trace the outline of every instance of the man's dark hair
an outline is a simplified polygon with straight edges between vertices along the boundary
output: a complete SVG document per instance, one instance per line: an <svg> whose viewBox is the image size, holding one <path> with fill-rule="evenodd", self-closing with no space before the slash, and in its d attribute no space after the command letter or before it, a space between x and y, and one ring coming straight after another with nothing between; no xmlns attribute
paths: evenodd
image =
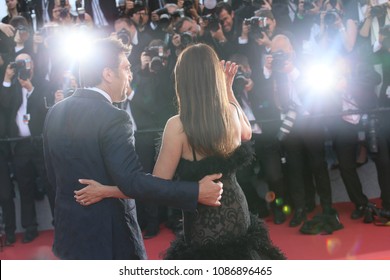
<svg viewBox="0 0 390 280"><path fill-rule="evenodd" d="M233 10L230 4L229 4L225 2L220 2L216 5L215 9L215 13L219 16L220 13L224 10L226 10L230 16L232 14Z"/></svg>
<svg viewBox="0 0 390 280"><path fill-rule="evenodd" d="M27 20L22 16L15 16L10 20L9 24L16 28L19 28L17 27L22 26L28 30L30 29L30 26Z"/></svg>
<svg viewBox="0 0 390 280"><path fill-rule="evenodd" d="M81 60L80 65L80 78L82 87L94 87L101 83L103 70L106 68L116 69L119 67L120 59L119 57L121 53L125 53L129 51L128 49L120 40L111 38L109 38L96 40L92 45L90 54L86 57Z"/></svg>
<svg viewBox="0 0 390 280"><path fill-rule="evenodd" d="M193 22L193 20L191 18L187 17L183 17L179 19L174 25L174 31L178 33L180 33L180 29L181 29L185 21Z"/></svg>
<svg viewBox="0 0 390 280"><path fill-rule="evenodd" d="M259 14L257 15L260 17L265 17L272 20L275 20L275 18L271 10L260 10Z"/></svg>
<svg viewBox="0 0 390 280"><path fill-rule="evenodd" d="M124 22L130 27L132 26L136 26L136 25L133 20L128 17L120 17L122 18L117 18L119 19L115 20L115 23L113 24L115 24L119 23Z"/></svg>

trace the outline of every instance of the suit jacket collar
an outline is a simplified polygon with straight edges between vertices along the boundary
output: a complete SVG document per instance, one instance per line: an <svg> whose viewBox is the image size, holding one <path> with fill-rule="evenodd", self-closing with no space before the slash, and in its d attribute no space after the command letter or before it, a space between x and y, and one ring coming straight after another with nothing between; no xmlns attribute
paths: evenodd
<svg viewBox="0 0 390 280"><path fill-rule="evenodd" d="M100 93L90 89L78 89L74 92L73 96L78 97L89 98L104 101L111 104L111 102L101 94Z"/></svg>

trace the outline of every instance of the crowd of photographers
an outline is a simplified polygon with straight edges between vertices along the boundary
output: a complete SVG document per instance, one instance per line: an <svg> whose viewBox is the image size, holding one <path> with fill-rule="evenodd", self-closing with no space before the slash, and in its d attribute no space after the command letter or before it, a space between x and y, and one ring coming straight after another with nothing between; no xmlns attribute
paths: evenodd
<svg viewBox="0 0 390 280"><path fill-rule="evenodd" d="M223 1L209 0L137 0L114 1L104 0L6 0L8 14L2 20L0 27L0 75L2 82L0 94L0 201L3 211L7 246L14 243L16 230L13 179L17 180L21 201L21 220L25 233L22 242L30 242L38 236L35 200L47 193L52 211L54 206L53 187L47 182L43 158L41 137L46 113L50 107L71 95L77 87L82 87L82 82L77 79L77 60L84 55L89 41L99 37L116 37L131 48L128 58L132 66L133 77L127 100L118 106L128 112L134 123L137 152L146 172L152 172L155 158L157 140L168 118L176 114L174 85L172 73L178 54L188 45L198 42L207 43L215 49L221 60L232 60L240 66L234 82L234 91L252 125L254 147L256 159L252 166L238 172L238 179L247 197L250 211L264 218L271 210L275 224L283 224L293 210L289 225L293 227L301 226L301 232L311 234L325 232L330 233L343 227L332 204L332 196L326 143L331 141L341 176L350 199L356 206L350 217L371 223L376 217L390 218L390 130L386 122L390 93L390 0L240 0ZM365 195L357 171L357 156L369 157L375 162L382 201L381 208L375 207ZM145 239L158 235L162 212L175 217L175 209L161 211L160 206L136 203L141 227L145 228ZM323 210L308 221L306 215L316 207L316 193ZM268 185L263 189L258 186L259 178Z"/></svg>

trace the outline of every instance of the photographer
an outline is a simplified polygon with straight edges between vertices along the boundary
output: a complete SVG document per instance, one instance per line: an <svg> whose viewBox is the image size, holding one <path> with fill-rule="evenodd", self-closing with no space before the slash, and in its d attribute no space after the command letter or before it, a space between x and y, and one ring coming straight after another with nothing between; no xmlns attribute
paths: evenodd
<svg viewBox="0 0 390 280"><path fill-rule="evenodd" d="M390 219L390 139L390 129L388 124L389 112L386 111L380 114L377 114L377 121L376 125L377 135L377 141L378 149L377 153L372 153L371 157L375 163L377 171L378 181L381 192L380 196L382 209L380 213L382 218ZM376 51L375 55L378 56L378 60L382 62L383 78L379 99L379 102L383 107L390 108L390 24L381 27L378 36L378 40L374 46Z"/></svg>
<svg viewBox="0 0 390 280"><path fill-rule="evenodd" d="M18 2L18 0L8 0L6 1L7 9L7 14L6 16L2 18L1 22L7 24L9 24L9 21L14 17L19 15L19 12L17 8Z"/></svg>
<svg viewBox="0 0 390 280"><path fill-rule="evenodd" d="M278 35L273 38L271 46L272 57L268 60L264 68L264 72L265 76L271 78L273 82L273 89L275 106L279 108L283 120L277 136L285 150L287 171L288 185L294 208L294 214L288 226L294 227L298 226L307 219L305 207L306 202L305 197L305 161L309 160L310 171L312 172L320 199L323 212L317 215L315 221L321 223L321 227L329 226L333 230L341 229L342 225L338 222L338 214L332 207L332 200L330 180L325 158L324 143L324 125L316 119L312 119L307 117L310 113L310 108L307 108L305 97L301 91L302 74L296 65L294 50L292 44L285 35ZM301 232L306 233L311 233L317 227L312 225L312 221L308 221L301 227Z"/></svg>
<svg viewBox="0 0 390 280"><path fill-rule="evenodd" d="M178 10L178 6L175 4L169 3L171 4L167 4L162 8L152 11L151 16L151 27L153 31L153 38L162 40L166 41L169 39L166 39L169 31L178 18L179 18L183 15L181 10Z"/></svg>
<svg viewBox="0 0 390 280"><path fill-rule="evenodd" d="M342 2L339 0L328 0L324 2L325 11L320 12L320 27L319 42L320 46L324 49L328 49L332 45L336 52L344 54L350 54L354 49L355 45L358 31L356 22L349 14L344 11Z"/></svg>
<svg viewBox="0 0 390 280"><path fill-rule="evenodd" d="M190 44L198 42L203 34L203 31L199 25L195 21L188 17L182 17L175 23L173 29L173 33L171 37L169 48L170 48L173 55L177 57L184 48Z"/></svg>
<svg viewBox="0 0 390 280"><path fill-rule="evenodd" d="M8 112L5 107L2 106L1 95L0 96L0 187L0 205L2 209L5 235L4 245L8 246L16 242L16 237L15 233L16 227L16 218L14 198L14 186L11 180L10 175L9 164L10 160L10 150L9 143L1 140L6 140L8 133L7 129L8 125Z"/></svg>
<svg viewBox="0 0 390 280"><path fill-rule="evenodd" d="M224 2L219 2L215 8L215 12L206 16L202 16L202 21L206 24L205 28L204 41L213 47L216 51L220 59L228 59L230 56L238 51L238 39L241 28L240 22L236 20L234 12L229 4Z"/></svg>
<svg viewBox="0 0 390 280"><path fill-rule="evenodd" d="M145 172L150 173L153 171L156 157L156 145L158 140L167 120L176 113L175 105L176 101L172 77L173 70L172 65L168 65L169 55L169 51L162 40L152 40L141 55L141 69L139 73L134 73L138 80L134 83L134 96L131 101L130 105L132 114L137 128L135 134L136 145L135 148ZM145 229L144 238L152 238L158 234L160 221L159 218L159 205L142 202L136 200L137 210L137 214L141 229Z"/></svg>
<svg viewBox="0 0 390 280"><path fill-rule="evenodd" d="M15 31L14 40L14 50L11 55L14 59L18 54L22 53L26 53L32 55L33 53L33 43L31 33L31 28L27 21L24 17L20 16L16 16L10 20L10 25L14 27Z"/></svg>
<svg viewBox="0 0 390 280"><path fill-rule="evenodd" d="M34 65L30 56L26 54L21 54L16 57L15 63L9 64L6 70L0 94L1 105L9 110L9 136L21 139L13 143L13 162L14 170L19 189L21 200L21 217L22 225L26 230L22 242L27 243L32 241L38 236L35 206L34 193L36 174L40 177L42 184L48 195L51 208L53 215L54 203L54 195L53 190L48 182L43 157L43 145L41 137L45 118L47 111L45 104L45 98L50 99L50 95L44 80L39 80L34 77Z"/></svg>

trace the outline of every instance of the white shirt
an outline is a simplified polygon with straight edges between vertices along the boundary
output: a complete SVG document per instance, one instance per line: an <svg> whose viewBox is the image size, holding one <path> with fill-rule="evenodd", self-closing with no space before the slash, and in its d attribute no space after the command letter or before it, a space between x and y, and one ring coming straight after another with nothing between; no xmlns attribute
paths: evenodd
<svg viewBox="0 0 390 280"><path fill-rule="evenodd" d="M30 118L30 116L27 112L27 105L28 99L34 91L34 86L30 92L26 89L22 87L22 97L23 95L22 103L19 108L16 115L16 119L15 120L19 130L19 136L23 137L27 137L31 136L31 134L28 123L29 123L29 119L25 120L26 117ZM3 86L6 87L11 87L11 83L5 82L3 82Z"/></svg>
<svg viewBox="0 0 390 280"><path fill-rule="evenodd" d="M127 98L125 102L126 106L126 107L123 109L127 112L130 117L131 121L133 125L133 131L136 131L137 129L136 123L131 111L130 101L133 99L135 93L134 90L133 90L129 96Z"/></svg>

